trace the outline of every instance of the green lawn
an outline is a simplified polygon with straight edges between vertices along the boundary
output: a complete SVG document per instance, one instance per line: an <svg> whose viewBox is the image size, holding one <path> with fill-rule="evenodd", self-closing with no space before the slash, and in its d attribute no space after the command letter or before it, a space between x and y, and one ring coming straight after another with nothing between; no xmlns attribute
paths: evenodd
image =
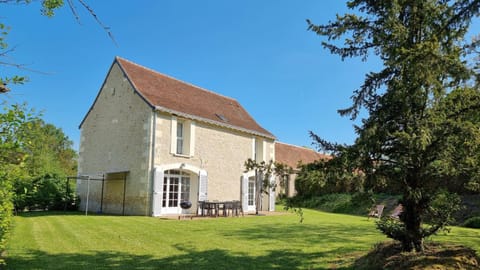
<svg viewBox="0 0 480 270"><path fill-rule="evenodd" d="M14 226L7 250L7 269L195 269L348 269L356 257L366 253L375 243L387 239L375 229L374 221L359 217L326 213L309 210L305 210L305 222L300 224L296 215L290 214L275 216L182 220L167 220L148 217L84 216L79 213L68 214L36 213L15 217ZM449 236L438 236L435 240L458 242L471 246L480 252L480 230L454 228Z"/></svg>

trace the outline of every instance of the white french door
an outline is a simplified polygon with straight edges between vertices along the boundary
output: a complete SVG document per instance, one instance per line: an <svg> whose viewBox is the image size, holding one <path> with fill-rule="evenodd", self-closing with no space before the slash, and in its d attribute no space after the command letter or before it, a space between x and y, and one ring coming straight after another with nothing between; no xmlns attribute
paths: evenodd
<svg viewBox="0 0 480 270"><path fill-rule="evenodd" d="M188 173L178 170L169 170L164 172L163 192L162 205L162 213L167 214L177 214L181 213L180 203L183 201L190 201L190 176Z"/></svg>

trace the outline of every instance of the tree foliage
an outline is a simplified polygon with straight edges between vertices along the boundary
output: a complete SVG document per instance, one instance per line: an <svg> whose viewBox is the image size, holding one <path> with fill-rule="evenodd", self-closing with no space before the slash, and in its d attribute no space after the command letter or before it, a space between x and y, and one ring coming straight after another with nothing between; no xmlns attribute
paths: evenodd
<svg viewBox="0 0 480 270"><path fill-rule="evenodd" d="M399 183L404 212L401 216L401 226L383 230L388 236L401 241L405 251L423 250L423 239L445 227L448 223L440 222L426 228L424 224L435 206L434 202L439 199L441 183L456 178L470 177L478 173L478 158L480 138L479 129L474 116L479 106L478 100L465 97L478 91L465 86L475 78L473 70L466 61L468 52L477 46L476 42L466 42L465 36L474 17L479 14L480 0L427 0L423 1L407 0L382 0L378 1L352 0L346 4L357 12L337 16L336 20L324 25L316 25L309 21L309 29L328 39L322 43L326 49L342 58L359 57L366 61L371 53L384 62L381 71L367 73L364 82L353 94L351 107L339 111L340 114L355 119L363 108L369 115L356 130L358 137L352 146L331 144L313 136L323 149L332 150L335 156L348 156L350 167L354 166L366 175L366 185L374 185L394 181ZM475 187L478 179L468 178L469 185ZM461 104L457 100L466 101Z"/></svg>
<svg viewBox="0 0 480 270"><path fill-rule="evenodd" d="M15 105L10 107L5 107L2 113L0 113L0 253L4 250L6 235L10 227L11 217L13 207L12 200L12 187L13 179L23 176L24 161L27 154L23 151L24 139L28 131L24 127L36 117L29 113L20 105ZM0 256L0 266L5 262Z"/></svg>
<svg viewBox="0 0 480 270"><path fill-rule="evenodd" d="M72 205L76 200L74 193L75 188L71 185L67 187L66 177L76 175L76 168L77 164L76 160L77 154L72 148L74 143L64 134L62 130L40 119L36 119L23 128L30 130L24 139L26 143L22 147L24 152L28 154L25 159L25 176L14 180L13 184L14 190L14 196L13 200L14 206L17 211L39 209L43 209L55 210L64 209L65 205Z"/></svg>
<svg viewBox="0 0 480 270"><path fill-rule="evenodd" d="M359 172L354 169L346 169L346 165L337 163L342 161L339 157L331 161L329 160L319 160L309 164L301 164L300 169L295 180L295 187L298 196L307 197L330 194L333 193L353 193L363 191L364 183L364 174Z"/></svg>
<svg viewBox="0 0 480 270"><path fill-rule="evenodd" d="M14 184L14 191L13 198L14 208L18 210L76 210L78 205L78 199L75 193L75 186L73 182L66 181L66 178L56 174L49 173L34 178L26 179L17 179Z"/></svg>
<svg viewBox="0 0 480 270"><path fill-rule="evenodd" d="M261 203L261 199L263 194L269 194L269 189L276 190L276 182L271 179L274 176L284 177L292 172L292 168L284 164L274 162L271 159L268 163L264 161L258 162L255 160L249 158L244 164L246 172L253 171L255 172L255 199L256 213L258 216L259 208Z"/></svg>
<svg viewBox="0 0 480 270"><path fill-rule="evenodd" d="M9 228L13 209L20 210L27 209L62 209L66 206L71 206L75 199L73 186L66 186L66 176L76 174L76 154L72 147L72 143L62 131L50 124L45 123L33 110L29 110L26 105L6 105L0 115L0 254L4 247L6 234ZM0 265L3 263L0 257Z"/></svg>
<svg viewBox="0 0 480 270"><path fill-rule="evenodd" d="M77 155L73 148L73 143L64 133L60 128L58 128L51 124L45 123L41 118L29 123L28 129L29 131L25 138L26 142L24 146L25 151L29 153L25 161L27 167L27 171L30 176L35 177L51 173L55 173L62 177L75 175L77 163L76 160Z"/></svg>

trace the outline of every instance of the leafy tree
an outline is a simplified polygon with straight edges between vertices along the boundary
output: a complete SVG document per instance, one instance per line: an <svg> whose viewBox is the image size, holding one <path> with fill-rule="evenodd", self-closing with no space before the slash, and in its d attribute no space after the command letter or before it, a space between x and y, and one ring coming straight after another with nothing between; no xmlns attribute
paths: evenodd
<svg viewBox="0 0 480 270"><path fill-rule="evenodd" d="M400 241L405 251L423 251L423 239L443 229L447 224L434 219L427 226L424 221L436 213L435 202L444 194L439 191L441 180L464 175L471 175L478 170L476 159L479 153L480 137L478 126L463 117L475 111L479 105L476 101L461 107L458 103L448 102L447 94L455 89L460 97L466 94L468 90L465 85L473 80L473 71L466 62L468 49L477 48L478 42L467 43L464 38L474 17L479 14L480 0L381 0L377 1L353 0L347 2L348 8L355 9L355 13L342 15L325 25L316 25L308 21L309 29L329 40L322 43L325 48L342 58L357 57L367 60L370 53L377 56L384 62L381 71L368 73L363 84L353 93L353 106L339 111L340 114L355 119L363 108L369 115L356 130L358 137L353 145L349 146L329 143L317 137L313 137L320 146L338 156L349 156L350 167L356 167L366 175L366 185L373 186L377 183L386 183L385 179L400 183L404 213L400 216L401 228L382 227L382 231L388 236ZM443 213L448 221L450 213Z"/></svg>
<svg viewBox="0 0 480 270"><path fill-rule="evenodd" d="M35 178L21 181L16 181L14 185L14 206L18 211L27 209L30 210L77 210L78 203L78 199L75 193L75 187L73 182L66 182L66 178L55 174L47 173L47 174L36 177Z"/></svg>
<svg viewBox="0 0 480 270"><path fill-rule="evenodd" d="M0 253L4 250L6 234L10 226L11 218L11 212L13 208L12 201L12 184L14 178L21 177L24 173L24 161L27 155L22 148L24 143L23 139L28 131L25 126L36 118L35 116L26 111L25 106L19 105L14 105L10 107L5 107L2 113L0 113ZM5 262L0 256L0 266Z"/></svg>
<svg viewBox="0 0 480 270"><path fill-rule="evenodd" d="M72 148L73 144L63 132L62 130L40 119L36 119L21 128L30 130L24 139L25 142L22 147L23 151L28 154L24 161L25 165L25 176L14 179L14 205L16 210L20 211L26 209L63 209L67 202L73 203L76 199L73 193L75 188L72 186L66 187L65 179L68 176L76 175L76 153Z"/></svg>
<svg viewBox="0 0 480 270"><path fill-rule="evenodd" d="M61 129L54 126L54 125L45 123L43 120L39 119L29 124L29 132L24 139L28 142L24 145L25 151L29 153L29 154L25 161L27 166L28 174L33 177L54 173L62 177L75 175L77 163L76 158L77 154L73 149L73 143L64 133Z"/></svg>
<svg viewBox="0 0 480 270"><path fill-rule="evenodd" d="M273 162L273 160L266 162L264 161L258 162L249 158L244 164L246 172L251 171L255 171L255 195L256 203L255 201L256 209L256 214L258 215L260 205L262 197L264 193L268 195L270 189L275 190L276 186L275 181L270 181L271 176L278 176L282 178L291 173L293 169L284 164L280 163Z"/></svg>
<svg viewBox="0 0 480 270"><path fill-rule="evenodd" d="M295 187L297 191L297 195L304 197L308 197L336 193L353 193L363 191L364 187L364 174L356 170L355 168L347 169L347 165L338 155L337 158L332 160L318 160L309 164L301 164L300 169L295 180Z"/></svg>
<svg viewBox="0 0 480 270"><path fill-rule="evenodd" d="M286 164L278 162L274 162L274 170L275 174L279 179L279 184L282 189L283 187L284 192L288 192L288 181L289 177L293 172L293 168L292 168ZM286 197L286 193L282 193L278 195Z"/></svg>
<svg viewBox="0 0 480 270"><path fill-rule="evenodd" d="M39 115L28 109L26 105L6 105L0 115L0 252L4 250L6 235L10 226L12 211L15 202L15 209L31 208L50 209L62 209L66 206L70 207L76 201L73 186L66 187L65 176L75 174L76 168L76 154L72 148L72 143L61 130L49 124L44 123L39 117ZM0 257L0 265L4 262Z"/></svg>

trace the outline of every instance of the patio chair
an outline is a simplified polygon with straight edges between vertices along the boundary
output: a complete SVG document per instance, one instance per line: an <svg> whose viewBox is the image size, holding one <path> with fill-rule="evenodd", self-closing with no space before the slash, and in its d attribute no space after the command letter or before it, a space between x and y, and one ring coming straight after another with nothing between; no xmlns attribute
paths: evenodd
<svg viewBox="0 0 480 270"><path fill-rule="evenodd" d="M236 217L237 216L238 217L241 212L242 216L244 216L244 212L243 210L241 201L235 200L231 203L233 203L232 215L232 217L234 212Z"/></svg>
<svg viewBox="0 0 480 270"><path fill-rule="evenodd" d="M385 207L384 205L375 205L371 210L368 215L368 220L371 217L381 218L383 211Z"/></svg>
<svg viewBox="0 0 480 270"><path fill-rule="evenodd" d="M223 216L227 217L231 213L233 217L233 211L234 205L232 201L225 201L223 205L223 209L222 207L223 212Z"/></svg>
<svg viewBox="0 0 480 270"><path fill-rule="evenodd" d="M205 201L198 201L197 208L197 215L199 214L201 216L205 216L205 209L206 211L205 205Z"/></svg>
<svg viewBox="0 0 480 270"><path fill-rule="evenodd" d="M216 217L218 212L217 205L218 204L214 201L212 202L205 202L205 209L207 213L205 214L208 216L214 216Z"/></svg>
<svg viewBox="0 0 480 270"><path fill-rule="evenodd" d="M395 208L392 212L390 216L390 217L395 219L399 219L401 214L403 211L403 206L404 205L400 204L395 207Z"/></svg>

